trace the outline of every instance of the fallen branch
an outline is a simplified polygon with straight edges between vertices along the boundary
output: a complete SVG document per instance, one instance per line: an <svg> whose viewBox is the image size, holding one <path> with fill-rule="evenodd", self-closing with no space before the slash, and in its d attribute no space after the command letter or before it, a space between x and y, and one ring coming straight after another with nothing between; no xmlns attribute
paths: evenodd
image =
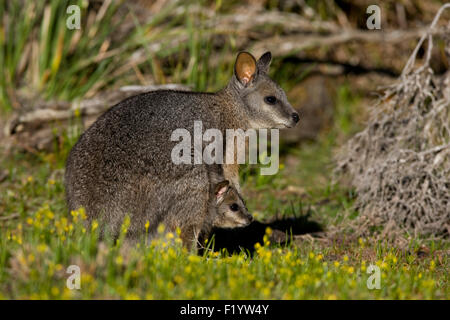
<svg viewBox="0 0 450 320"><path fill-rule="evenodd" d="M22 112L14 116L6 122L4 130L4 139L12 141L12 143L28 151L39 150L47 150L51 148L56 133L52 129L52 125L58 121L58 127L67 127L76 114L80 119L85 127L89 126L97 117L112 106L128 97L142 93L157 90L179 90L190 91L190 87L179 84L168 84L166 85L134 86L121 87L117 90L104 92L99 94L92 98L83 100L70 102L64 101L41 101L35 102L28 99L23 99Z"/></svg>

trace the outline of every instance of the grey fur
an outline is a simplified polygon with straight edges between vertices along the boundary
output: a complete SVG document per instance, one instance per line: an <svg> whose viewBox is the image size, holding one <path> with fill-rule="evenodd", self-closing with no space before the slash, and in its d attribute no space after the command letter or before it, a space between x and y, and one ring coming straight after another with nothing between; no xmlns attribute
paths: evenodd
<svg viewBox="0 0 450 320"><path fill-rule="evenodd" d="M195 120L202 120L204 130L217 127L225 135L225 129L273 128L290 127L295 125L292 115L295 111L289 103L283 90L267 76L266 71L270 62L265 56L264 61L258 61L259 69L252 82L244 87L234 74L227 87L216 93L200 93L164 90L150 92L131 97L110 108L89 128L84 132L69 154L66 166L65 181L68 210L74 210L84 206L90 223L93 219L98 219L102 232L107 231L116 237L124 218L128 213L132 221L127 234L131 237L138 237L144 233L146 220L150 221L150 232L154 232L161 222L170 230L181 229L181 237L187 244L193 231L201 228L209 212L211 188L209 172L217 169L217 165L175 165L171 160L171 151L177 143L170 141L171 133L178 128L185 128L193 135L193 125ZM276 96L278 100L276 106L269 106L263 102L266 95ZM230 180L224 167L226 177L239 190L238 176L235 171Z"/></svg>

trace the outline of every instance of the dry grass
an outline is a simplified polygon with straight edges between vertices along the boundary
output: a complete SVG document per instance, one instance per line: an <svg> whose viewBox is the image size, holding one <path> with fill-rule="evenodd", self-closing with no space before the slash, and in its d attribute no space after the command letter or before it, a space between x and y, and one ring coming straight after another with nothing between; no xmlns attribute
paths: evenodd
<svg viewBox="0 0 450 320"><path fill-rule="evenodd" d="M430 27L429 32L422 37L405 67L401 76L396 84L385 89L384 95L373 108L367 126L347 143L338 157L339 162L338 173L349 173L358 195L356 205L361 214L356 223L358 230L363 233L373 230L373 227L381 229L380 236L391 238L407 234L435 238L449 238L450 228L450 72L441 77L435 76L430 66L430 60L433 43L432 31L443 10L450 7L448 4L442 7ZM427 41L424 63L420 66L415 65L416 56L425 41ZM450 39L447 32L444 36L447 55L450 51Z"/></svg>

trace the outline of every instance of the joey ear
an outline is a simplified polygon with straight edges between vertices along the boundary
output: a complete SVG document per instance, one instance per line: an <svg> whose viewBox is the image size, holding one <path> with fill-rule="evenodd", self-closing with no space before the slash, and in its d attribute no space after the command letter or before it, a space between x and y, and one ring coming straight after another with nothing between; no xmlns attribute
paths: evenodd
<svg viewBox="0 0 450 320"><path fill-rule="evenodd" d="M257 67L255 58L251 54L247 52L240 52L236 59L234 70L237 79L242 85L247 86L256 76Z"/></svg>
<svg viewBox="0 0 450 320"><path fill-rule="evenodd" d="M225 180L218 183L215 188L216 202L218 204L222 201L223 201L225 195L229 188L229 181L227 180Z"/></svg>
<svg viewBox="0 0 450 320"><path fill-rule="evenodd" d="M257 62L257 66L259 71L265 73L266 73L269 71L269 67L272 59L272 56L270 51L267 51L261 56Z"/></svg>

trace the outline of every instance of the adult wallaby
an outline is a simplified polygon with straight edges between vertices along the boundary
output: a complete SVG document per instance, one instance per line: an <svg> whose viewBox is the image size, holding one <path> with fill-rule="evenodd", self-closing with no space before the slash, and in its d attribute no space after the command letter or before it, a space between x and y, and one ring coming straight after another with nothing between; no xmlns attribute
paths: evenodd
<svg viewBox="0 0 450 320"><path fill-rule="evenodd" d="M225 129L292 128L299 120L299 116L288 102L284 92L267 74L271 59L270 51L266 53L257 61L250 53L240 52L236 59L233 76L225 88L215 93L200 93L164 90L150 92L131 97L115 105L97 119L95 123L83 133L71 151L66 164L65 183L69 211L84 207L90 221L96 219L114 235L118 234L124 215L129 214L131 218L129 234L135 236L144 232L146 220L153 229L160 223L181 229L182 234L189 234L192 227L191 221L200 221L208 215L210 189L209 176L210 164L174 164L170 153L177 143L170 139L175 129L184 128L193 135L194 121L202 121L203 130L211 128L219 129L225 137ZM240 193L238 170L238 165L223 165L223 175Z"/></svg>

